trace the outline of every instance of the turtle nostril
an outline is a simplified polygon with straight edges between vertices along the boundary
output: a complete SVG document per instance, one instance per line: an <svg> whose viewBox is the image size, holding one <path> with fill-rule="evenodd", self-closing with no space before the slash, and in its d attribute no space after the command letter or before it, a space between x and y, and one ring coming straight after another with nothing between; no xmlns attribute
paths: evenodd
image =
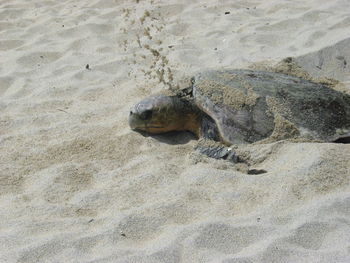
<svg viewBox="0 0 350 263"><path fill-rule="evenodd" d="M132 113L134 112L130 111L130 115L134 114Z"/></svg>

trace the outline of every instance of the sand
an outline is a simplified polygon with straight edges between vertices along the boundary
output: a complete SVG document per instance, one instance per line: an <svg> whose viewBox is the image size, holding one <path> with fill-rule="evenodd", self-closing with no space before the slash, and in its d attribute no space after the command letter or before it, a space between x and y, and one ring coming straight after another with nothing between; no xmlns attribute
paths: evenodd
<svg viewBox="0 0 350 263"><path fill-rule="evenodd" d="M248 146L239 153L250 158L253 168L267 170L263 175L248 175L229 162L203 157L192 150L197 141L190 133L148 137L129 130L127 119L130 107L145 96L176 87L182 78L204 69L243 68L262 61L277 62L287 57L319 59L316 52L328 46L343 52L347 45L337 44L350 36L350 5L348 0L268 1L159 1L155 0L123 1L102 0L82 1L47 1L1 0L0 5L0 176L0 262L336 262L350 262L350 144L280 142ZM349 61L337 53L338 59L328 64L310 63L310 59L298 60L311 75L315 65L324 69L320 74L329 74L338 65L337 76L343 83L343 88L349 90Z"/></svg>

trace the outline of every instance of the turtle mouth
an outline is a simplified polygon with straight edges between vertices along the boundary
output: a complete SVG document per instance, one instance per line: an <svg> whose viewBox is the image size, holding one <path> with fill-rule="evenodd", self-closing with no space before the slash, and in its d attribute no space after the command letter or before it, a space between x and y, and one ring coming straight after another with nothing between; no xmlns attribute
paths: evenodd
<svg viewBox="0 0 350 263"><path fill-rule="evenodd" d="M139 131L146 131L159 130L163 129L164 127L160 125L157 125L146 123L143 121L136 118L130 118L129 121L129 125L132 130Z"/></svg>
<svg viewBox="0 0 350 263"><path fill-rule="evenodd" d="M161 124L153 122L150 118L151 118L151 114L150 111L144 111L143 113L145 116L139 114L135 114L131 112L129 116L129 125L132 130L146 131L153 132L157 132L157 130L160 130L164 128Z"/></svg>

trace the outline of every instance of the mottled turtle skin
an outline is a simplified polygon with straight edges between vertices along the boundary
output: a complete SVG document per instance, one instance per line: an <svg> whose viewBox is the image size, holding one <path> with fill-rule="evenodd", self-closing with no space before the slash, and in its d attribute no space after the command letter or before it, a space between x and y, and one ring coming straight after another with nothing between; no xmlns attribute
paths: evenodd
<svg viewBox="0 0 350 263"><path fill-rule="evenodd" d="M350 95L332 89L325 85L300 78L280 73L248 70L223 70L201 72L193 77L191 93L188 97L159 95L147 98L135 105L130 111L129 124L132 129L145 131L149 133L161 133L170 131L185 130L191 131L198 136L222 142L226 145L261 142L268 142L286 139L301 139L333 142L340 138L350 138Z"/></svg>

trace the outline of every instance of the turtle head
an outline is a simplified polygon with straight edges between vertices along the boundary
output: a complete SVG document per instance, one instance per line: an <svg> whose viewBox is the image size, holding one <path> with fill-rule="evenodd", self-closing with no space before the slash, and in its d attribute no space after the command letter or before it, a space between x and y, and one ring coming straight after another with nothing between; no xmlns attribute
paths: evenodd
<svg viewBox="0 0 350 263"><path fill-rule="evenodd" d="M134 105L130 111L129 120L129 124L132 129L143 131L154 134L163 133L171 131L176 131L189 130L189 125L194 126L190 117L196 115L189 103L176 96L159 95L146 98L135 105Z"/></svg>

